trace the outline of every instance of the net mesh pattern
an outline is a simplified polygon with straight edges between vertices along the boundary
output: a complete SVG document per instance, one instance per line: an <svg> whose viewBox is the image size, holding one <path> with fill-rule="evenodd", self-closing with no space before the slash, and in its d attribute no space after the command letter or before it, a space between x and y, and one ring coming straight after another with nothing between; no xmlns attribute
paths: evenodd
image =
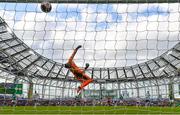
<svg viewBox="0 0 180 115"><path fill-rule="evenodd" d="M83 45L83 47L78 53L75 58L76 62L81 66L86 62L90 63L91 67L121 67L138 64L154 58L160 55L175 45L179 39L179 4L108 4L52 4L52 11L49 13L43 13L40 8L40 4L33 4L29 3L25 4L11 3L1 4L1 15L6 21L17 35L21 39L33 49L44 56L61 63L65 63L74 48L78 45Z"/></svg>
<svg viewBox="0 0 180 115"><path fill-rule="evenodd" d="M156 111L151 108L146 108L140 109L133 106L170 106L169 113L176 112L172 106L178 105L179 91L179 61L180 57L179 32L179 3L131 4L75 4L65 3L61 4L55 3L52 4L52 10L49 14L41 11L39 3L14 3L2 2L0 5L0 38L0 80L0 97L3 105L24 105L22 111L26 111L25 105L30 105L35 106L35 111L39 113L38 106L43 110L53 112L62 112L62 107L69 105L74 106L78 106L76 112L83 113L129 113L129 110L137 114L150 112L163 113L163 107L155 108ZM75 63L80 67L84 67L86 63L90 63L90 68L85 73L95 80L94 82L88 85L83 91L81 95L77 95L76 89L80 84L67 69L62 66L66 62L73 51L79 44L83 47L79 49L74 59ZM63 108L65 113L75 113L74 107L67 109ZM88 111L84 110L83 105L87 105ZM60 107L55 110L51 107L55 106ZM109 106L113 106L107 109L103 106ZM128 105L132 105L132 107L125 107ZM6 109L12 110L10 107Z"/></svg>

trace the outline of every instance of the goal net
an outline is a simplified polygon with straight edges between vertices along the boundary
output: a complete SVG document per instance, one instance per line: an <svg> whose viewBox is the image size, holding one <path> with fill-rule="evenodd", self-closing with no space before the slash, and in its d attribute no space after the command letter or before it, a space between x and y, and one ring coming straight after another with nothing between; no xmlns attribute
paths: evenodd
<svg viewBox="0 0 180 115"><path fill-rule="evenodd" d="M165 113L163 106L171 107L167 113L180 112L171 106L178 106L180 97L179 70L180 49L179 40L180 22L179 24L180 8L180 3L141 3L137 3L133 1L110 1L85 1L81 0L76 2L72 1L50 1L53 9L48 13L41 12L41 3L35 0L25 2L20 0L6 0L0 3L0 27L0 47L1 53L0 60L0 97L1 105L11 105L18 106L15 109L8 107L3 110L10 110L16 113L24 111L25 112L34 110L38 113L44 111L64 113L99 113L103 114L108 113L121 113L125 114L132 113L136 114L147 113ZM85 87L81 95L77 95L76 89L81 83L73 79L73 74L65 68L63 66L68 60L73 51L78 45L82 45L75 56L73 61L80 67L85 67L86 62L90 64L86 74L93 78L94 82ZM179 2L173 0L169 2ZM22 110L17 109L22 106ZM31 105L28 109L25 107Z"/></svg>

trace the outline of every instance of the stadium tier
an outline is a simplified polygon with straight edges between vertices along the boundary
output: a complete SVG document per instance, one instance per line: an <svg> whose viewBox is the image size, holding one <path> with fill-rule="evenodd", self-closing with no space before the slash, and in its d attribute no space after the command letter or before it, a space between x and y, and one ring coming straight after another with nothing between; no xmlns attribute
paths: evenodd
<svg viewBox="0 0 180 115"><path fill-rule="evenodd" d="M152 87L157 88L151 92L154 97L158 97L161 93L166 99L169 95L167 86L163 89L164 90L160 89L161 85L167 85L173 83L179 82L178 74L180 50L180 42L171 49L164 53L160 56L146 62L131 66L124 67L104 68L90 68L85 72L94 79L94 85L99 85L97 89L90 88L89 90L85 91L86 96L89 97L95 95L101 99L103 95L103 90L109 90L112 94L114 98L120 98L122 94L129 97L128 90L133 90L134 95L129 96L141 97L145 97L146 91L141 95L142 88L142 83L146 83L144 89L148 90L148 89ZM1 19L0 25L1 31L0 29L1 42L0 40L1 46L1 60L0 66L1 70L6 72L17 77L17 79L23 79L29 82L29 80L33 81L33 79L61 81L64 83L77 82L77 81L69 71L68 69L64 68L63 64L54 61L42 56L34 51L30 48L17 37L2 18ZM121 84L132 84L128 89L121 89L120 83ZM103 84L113 83L114 86L110 89ZM42 87L41 91L46 90ZM114 92L111 92L113 88ZM65 86L69 89L70 87ZM148 82L153 82L151 84ZM70 90L74 90L73 88ZM46 94L41 94L44 95ZM109 94L104 94L107 95Z"/></svg>

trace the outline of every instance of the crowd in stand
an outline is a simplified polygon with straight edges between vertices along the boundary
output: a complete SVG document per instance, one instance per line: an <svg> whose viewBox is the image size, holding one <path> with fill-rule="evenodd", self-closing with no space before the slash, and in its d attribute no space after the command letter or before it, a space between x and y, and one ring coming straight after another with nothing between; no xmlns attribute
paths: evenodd
<svg viewBox="0 0 180 115"><path fill-rule="evenodd" d="M144 99L137 99L133 98L125 99L118 99L114 100L109 98L103 99L97 99L99 100L91 99L85 99L73 98L55 99L48 100L46 99L31 100L24 98L20 98L16 100L11 100L13 99L9 97L9 98L0 97L0 106L14 106L12 105L19 106L171 106L172 104L172 102L168 99L148 99L150 100Z"/></svg>

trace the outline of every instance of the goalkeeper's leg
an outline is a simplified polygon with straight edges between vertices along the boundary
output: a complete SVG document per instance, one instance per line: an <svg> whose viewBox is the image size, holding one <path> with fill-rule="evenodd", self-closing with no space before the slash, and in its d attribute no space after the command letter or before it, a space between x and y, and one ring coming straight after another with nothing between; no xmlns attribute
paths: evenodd
<svg viewBox="0 0 180 115"><path fill-rule="evenodd" d="M81 84L82 85L78 87L77 93L79 93L80 89L81 90L86 86L93 81L93 79L89 79L87 80Z"/></svg>

